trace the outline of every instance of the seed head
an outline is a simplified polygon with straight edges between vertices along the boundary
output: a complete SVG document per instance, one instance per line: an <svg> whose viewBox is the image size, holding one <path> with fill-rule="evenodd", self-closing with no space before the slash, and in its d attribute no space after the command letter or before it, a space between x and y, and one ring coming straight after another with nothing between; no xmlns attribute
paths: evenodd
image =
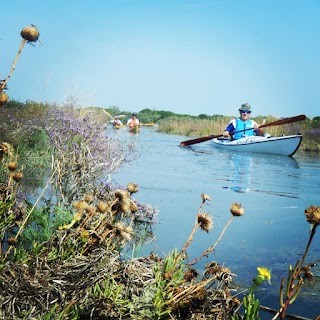
<svg viewBox="0 0 320 320"><path fill-rule="evenodd" d="M94 206L90 205L88 205L87 209L86 207L86 212L90 214L95 214L96 212L96 208Z"/></svg>
<svg viewBox="0 0 320 320"><path fill-rule="evenodd" d="M237 216L242 216L244 214L244 210L242 206L240 205L242 204L237 203L233 203L230 208L230 213L231 211L232 215Z"/></svg>
<svg viewBox="0 0 320 320"><path fill-rule="evenodd" d="M21 34L22 38L28 41L29 42L36 42L39 38L40 34L39 31L36 26L32 25L27 27L26 27L22 29Z"/></svg>
<svg viewBox="0 0 320 320"><path fill-rule="evenodd" d="M184 276L184 280L189 282L193 280L199 275L196 269L192 268L189 268L189 269L185 271Z"/></svg>
<svg viewBox="0 0 320 320"><path fill-rule="evenodd" d="M10 237L8 240L8 244L10 245L14 245L17 244L17 239L14 237Z"/></svg>
<svg viewBox="0 0 320 320"><path fill-rule="evenodd" d="M0 91L0 106L6 103L9 99L9 98L8 94L3 91Z"/></svg>
<svg viewBox="0 0 320 320"><path fill-rule="evenodd" d="M128 183L127 186L127 190L130 194L135 193L139 191L139 188L137 184L133 183Z"/></svg>
<svg viewBox="0 0 320 320"><path fill-rule="evenodd" d="M198 214L198 223L200 223L200 228L208 233L212 228L213 226L212 220L210 216L205 212Z"/></svg>
<svg viewBox="0 0 320 320"><path fill-rule="evenodd" d="M0 149L3 153L9 155L10 157L13 153L13 148L10 144L6 142L2 142L1 144L0 142Z"/></svg>
<svg viewBox="0 0 320 320"><path fill-rule="evenodd" d="M131 240L131 237L133 233L133 228L130 226L126 227L122 232L121 230L120 234L124 240L129 241Z"/></svg>
<svg viewBox="0 0 320 320"><path fill-rule="evenodd" d="M19 182L23 177L23 173L21 172L13 172L12 177L14 181Z"/></svg>
<svg viewBox="0 0 320 320"><path fill-rule="evenodd" d="M319 225L320 223L320 207L313 205L305 209L305 214L307 221L311 224L315 225Z"/></svg>
<svg viewBox="0 0 320 320"><path fill-rule="evenodd" d="M109 208L108 203L104 202L99 202L97 206L97 211L101 213L105 213Z"/></svg>
<svg viewBox="0 0 320 320"><path fill-rule="evenodd" d="M86 194L83 198L82 200L87 201L85 202L91 203L94 199L94 195L90 194Z"/></svg>
<svg viewBox="0 0 320 320"><path fill-rule="evenodd" d="M78 210L84 210L88 208L88 206L89 206L87 202L83 200L79 200L81 201L74 201L73 203L73 207Z"/></svg>
<svg viewBox="0 0 320 320"><path fill-rule="evenodd" d="M206 200L211 201L211 198L206 194L202 193L201 196L201 197L204 203Z"/></svg>
<svg viewBox="0 0 320 320"><path fill-rule="evenodd" d="M15 171L17 167L17 163L15 161L11 161L10 163L9 161L8 168L10 171Z"/></svg>
<svg viewBox="0 0 320 320"><path fill-rule="evenodd" d="M125 200L130 198L130 196L128 192L124 190L119 189L114 192L115 197L119 199L121 202L121 200Z"/></svg>

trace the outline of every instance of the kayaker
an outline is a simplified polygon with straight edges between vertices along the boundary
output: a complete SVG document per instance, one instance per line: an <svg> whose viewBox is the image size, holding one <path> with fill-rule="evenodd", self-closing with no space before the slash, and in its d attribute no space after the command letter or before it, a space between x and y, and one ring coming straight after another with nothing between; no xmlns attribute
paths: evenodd
<svg viewBox="0 0 320 320"><path fill-rule="evenodd" d="M113 124L113 126L123 126L123 124L120 119L116 116L114 119Z"/></svg>
<svg viewBox="0 0 320 320"><path fill-rule="evenodd" d="M138 119L137 118L137 113L133 112L132 115L132 116L127 122L127 127L128 125L129 129L132 129L137 126L139 127L140 125L140 123Z"/></svg>
<svg viewBox="0 0 320 320"><path fill-rule="evenodd" d="M261 129L259 129L259 125L253 120L250 119L251 110L251 106L247 103L243 103L239 109L240 117L232 120L228 125L223 133L224 138L225 137L229 137L229 135L231 135L233 140L236 140L244 137L256 135L263 135L263 133ZM231 134L236 131L241 131L234 134Z"/></svg>

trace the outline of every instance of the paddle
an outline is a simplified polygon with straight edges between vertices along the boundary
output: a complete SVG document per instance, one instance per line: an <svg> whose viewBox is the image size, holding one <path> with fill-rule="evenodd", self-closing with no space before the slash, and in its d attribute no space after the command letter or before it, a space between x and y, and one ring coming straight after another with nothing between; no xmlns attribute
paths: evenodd
<svg viewBox="0 0 320 320"><path fill-rule="evenodd" d="M104 112L112 119L114 119L114 117L109 113L105 110L103 109Z"/></svg>
<svg viewBox="0 0 320 320"><path fill-rule="evenodd" d="M259 128L263 128L265 127L281 125L304 120L306 119L306 115L298 115L300 116L289 117L291 118L286 118L272 122L259 126ZM185 141L182 141L179 145L183 147L207 141L216 138L221 137L224 135L222 134L217 134L219 135L214 135L198 138ZM250 128L250 129L235 131L230 134L251 130L254 128Z"/></svg>
<svg viewBox="0 0 320 320"><path fill-rule="evenodd" d="M140 126L155 126L155 123L143 123L145 124L140 124ZM125 125L127 124L123 125L118 125L114 126L117 128L129 127L129 125Z"/></svg>

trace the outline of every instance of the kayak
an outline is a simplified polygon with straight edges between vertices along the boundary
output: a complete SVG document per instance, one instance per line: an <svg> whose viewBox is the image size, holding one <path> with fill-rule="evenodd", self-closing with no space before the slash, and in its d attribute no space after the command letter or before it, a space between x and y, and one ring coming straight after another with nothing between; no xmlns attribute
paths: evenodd
<svg viewBox="0 0 320 320"><path fill-rule="evenodd" d="M221 139L212 139L213 145L215 148L227 150L231 151L252 152L259 153L276 154L281 155L292 156L298 149L302 140L302 135L295 135L272 137L255 136L245 137L237 140Z"/></svg>

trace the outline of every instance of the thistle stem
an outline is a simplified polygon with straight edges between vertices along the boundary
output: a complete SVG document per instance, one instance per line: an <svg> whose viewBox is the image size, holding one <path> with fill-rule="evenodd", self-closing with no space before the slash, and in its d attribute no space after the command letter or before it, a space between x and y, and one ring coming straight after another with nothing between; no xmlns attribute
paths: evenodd
<svg viewBox="0 0 320 320"><path fill-rule="evenodd" d="M189 265L193 265L199 261L205 256L206 256L214 250L217 245L221 240L223 236L226 231L226 230L234 218L236 216L232 215L228 222L226 224L219 237L216 242L202 253L199 257L195 259L191 262L190 261Z"/></svg>
<svg viewBox="0 0 320 320"><path fill-rule="evenodd" d="M307 254L313 238L315 234L316 229L318 225L319 224L313 224L313 225L310 235L308 243L305 251L300 264L300 270L303 267Z"/></svg>
<svg viewBox="0 0 320 320"><path fill-rule="evenodd" d="M7 86L6 85L12 74L15 69L16 64L19 58L23 48L26 42L25 38L24 40L23 38L17 54L14 61L10 71L8 75L2 84L1 89L3 89Z"/></svg>

